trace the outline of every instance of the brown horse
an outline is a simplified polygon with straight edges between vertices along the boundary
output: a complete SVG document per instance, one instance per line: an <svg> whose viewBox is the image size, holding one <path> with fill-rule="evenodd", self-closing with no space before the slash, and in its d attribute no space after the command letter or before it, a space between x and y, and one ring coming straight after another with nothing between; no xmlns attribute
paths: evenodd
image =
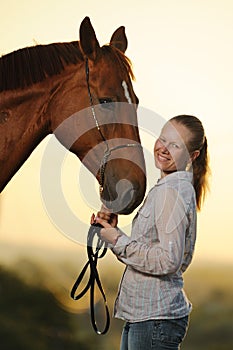
<svg viewBox="0 0 233 350"><path fill-rule="evenodd" d="M37 46L18 50L0 58L0 193L38 144L48 135L54 133L59 141L68 149L75 154L94 175L101 185L101 198L104 203L114 203L111 210L126 214L132 212L141 202L144 196L146 184L143 152L140 146L140 139L137 124L136 108L138 100L133 90L131 80L133 76L130 61L124 54L127 47L127 40L123 26L119 28L113 34L109 45L100 46L98 42L93 28L87 16L82 22L80 28L80 41Z"/></svg>

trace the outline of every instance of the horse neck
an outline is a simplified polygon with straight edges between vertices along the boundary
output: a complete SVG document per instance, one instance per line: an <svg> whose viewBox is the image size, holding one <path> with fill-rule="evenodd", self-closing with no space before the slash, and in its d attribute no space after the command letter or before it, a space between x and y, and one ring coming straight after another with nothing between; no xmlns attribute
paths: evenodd
<svg viewBox="0 0 233 350"><path fill-rule="evenodd" d="M74 87L78 88L77 81L83 80L83 76L80 76L79 68L80 64L68 67L60 74L47 79L40 83L32 85L28 88L22 90L8 91L0 93L0 193L10 180L23 164L37 146L48 134L52 133L57 126L70 115L81 108L79 96L79 91L75 91L75 97L76 105L72 106L73 110L66 110L68 105L67 103L71 98L70 90L73 91Z"/></svg>
<svg viewBox="0 0 233 350"><path fill-rule="evenodd" d="M28 89L2 92L0 95L0 175L0 193L10 180L19 169L39 143L50 133L49 125L50 125L49 117L47 113L47 108L51 99L51 91L54 87L51 85L46 85L46 83L31 85Z"/></svg>

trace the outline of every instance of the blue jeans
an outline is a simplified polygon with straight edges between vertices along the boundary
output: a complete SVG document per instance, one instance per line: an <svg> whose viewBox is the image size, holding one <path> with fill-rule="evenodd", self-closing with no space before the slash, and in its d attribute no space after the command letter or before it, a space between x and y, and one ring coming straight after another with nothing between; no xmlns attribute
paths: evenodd
<svg viewBox="0 0 233 350"><path fill-rule="evenodd" d="M133 323L127 322L123 329L121 341L121 345L120 350L176 350L180 349L180 345L185 336L188 326L189 317L187 316L179 319L169 320L152 320L140 322Z"/></svg>

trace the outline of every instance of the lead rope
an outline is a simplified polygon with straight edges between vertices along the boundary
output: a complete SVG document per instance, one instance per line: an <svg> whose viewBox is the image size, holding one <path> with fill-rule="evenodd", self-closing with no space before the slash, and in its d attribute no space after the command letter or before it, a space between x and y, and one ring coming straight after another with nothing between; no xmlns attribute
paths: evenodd
<svg viewBox="0 0 233 350"><path fill-rule="evenodd" d="M107 251L106 244L99 237L99 233L102 226L98 224L93 224L89 229L87 239L87 251L88 259L72 288L71 292L71 296L74 300L78 300L82 298L88 291L90 288L90 305L91 321L93 328L97 334L106 334L109 328L110 324L110 318L107 303L106 297L98 274L97 267L98 259L104 257ZM110 149L108 143L101 130L96 116L91 92L89 82L89 72L88 59L86 59L86 79L91 109L94 120L97 128L106 146L103 158L100 165L100 194L103 189L105 168L109 157L112 152L119 149L126 147L141 147L141 145L137 143L130 143L116 146ZM99 330L95 319L95 300L94 296L95 288L95 283L96 283L104 301L106 319L105 326L102 331ZM84 277L89 266L90 268L90 272L89 279L86 285L80 293L76 295L77 290ZM98 239L95 251L94 253L93 249L93 242L95 235L98 235ZM102 248L102 253L99 252Z"/></svg>
<svg viewBox="0 0 233 350"><path fill-rule="evenodd" d="M99 335L106 334L109 328L110 324L110 317L106 298L100 279L97 268L98 259L104 257L107 251L106 244L99 237L99 233L102 226L98 224L92 224L89 229L87 237L87 251L88 259L72 288L70 295L74 300L78 300L82 298L88 291L90 288L90 308L91 320L92 326L95 332ZM104 328L101 332L98 328L95 317L95 285L96 283L101 294L104 303L106 319ZM89 72L88 59L86 59L86 79L91 110L93 118L95 122L97 128L106 146L105 156L110 154L108 145L107 141L101 131L98 121L96 117L92 95L90 90L89 79ZM90 271L89 274L89 279L86 285L80 293L76 295L77 290L79 287L89 266ZM98 235L98 239L96 247L94 252L92 247L95 235ZM101 170L100 188L104 187L103 186L103 179L104 175ZM108 160L104 160L104 164ZM102 253L100 252L103 247Z"/></svg>
<svg viewBox="0 0 233 350"><path fill-rule="evenodd" d="M99 235L100 230L102 226L98 224L92 224L89 229L87 239L87 251L88 259L72 288L70 295L74 300L78 300L82 298L88 291L90 288L90 306L91 320L92 326L95 332L99 335L106 334L109 328L110 324L110 316L106 298L100 279L97 268L98 259L104 257L107 251L106 244L98 236L97 246L96 244L95 253L92 248L95 235ZM104 328L101 332L98 328L95 317L95 296L94 298L95 290L95 283L96 283L100 292L101 293L105 309L106 320ZM90 268L89 279L86 285L80 293L76 295L77 290L84 277L88 267ZM102 253L100 252L103 247Z"/></svg>

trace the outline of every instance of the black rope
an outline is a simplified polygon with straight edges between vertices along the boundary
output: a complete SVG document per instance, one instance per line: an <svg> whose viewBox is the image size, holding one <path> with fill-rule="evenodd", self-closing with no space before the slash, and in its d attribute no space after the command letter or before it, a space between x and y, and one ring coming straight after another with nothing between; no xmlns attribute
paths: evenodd
<svg viewBox="0 0 233 350"><path fill-rule="evenodd" d="M74 300L78 300L82 298L88 291L90 288L90 305L91 321L93 328L97 334L106 334L109 328L110 324L110 319L109 310L107 304L107 300L98 274L97 267L98 259L104 257L107 250L106 245L99 237L99 233L102 226L98 224L92 224L88 232L87 241L87 250L88 260L78 277L71 291L71 296ZM105 327L101 332L98 328L95 317L95 299L94 295L95 289L95 283L96 283L102 296L104 302L106 318ZM89 265L90 271L89 279L86 285L81 292L76 295L77 290L81 283L88 268ZM98 235L98 239L96 247L94 252L92 247L95 235ZM102 252L100 252L102 248Z"/></svg>

